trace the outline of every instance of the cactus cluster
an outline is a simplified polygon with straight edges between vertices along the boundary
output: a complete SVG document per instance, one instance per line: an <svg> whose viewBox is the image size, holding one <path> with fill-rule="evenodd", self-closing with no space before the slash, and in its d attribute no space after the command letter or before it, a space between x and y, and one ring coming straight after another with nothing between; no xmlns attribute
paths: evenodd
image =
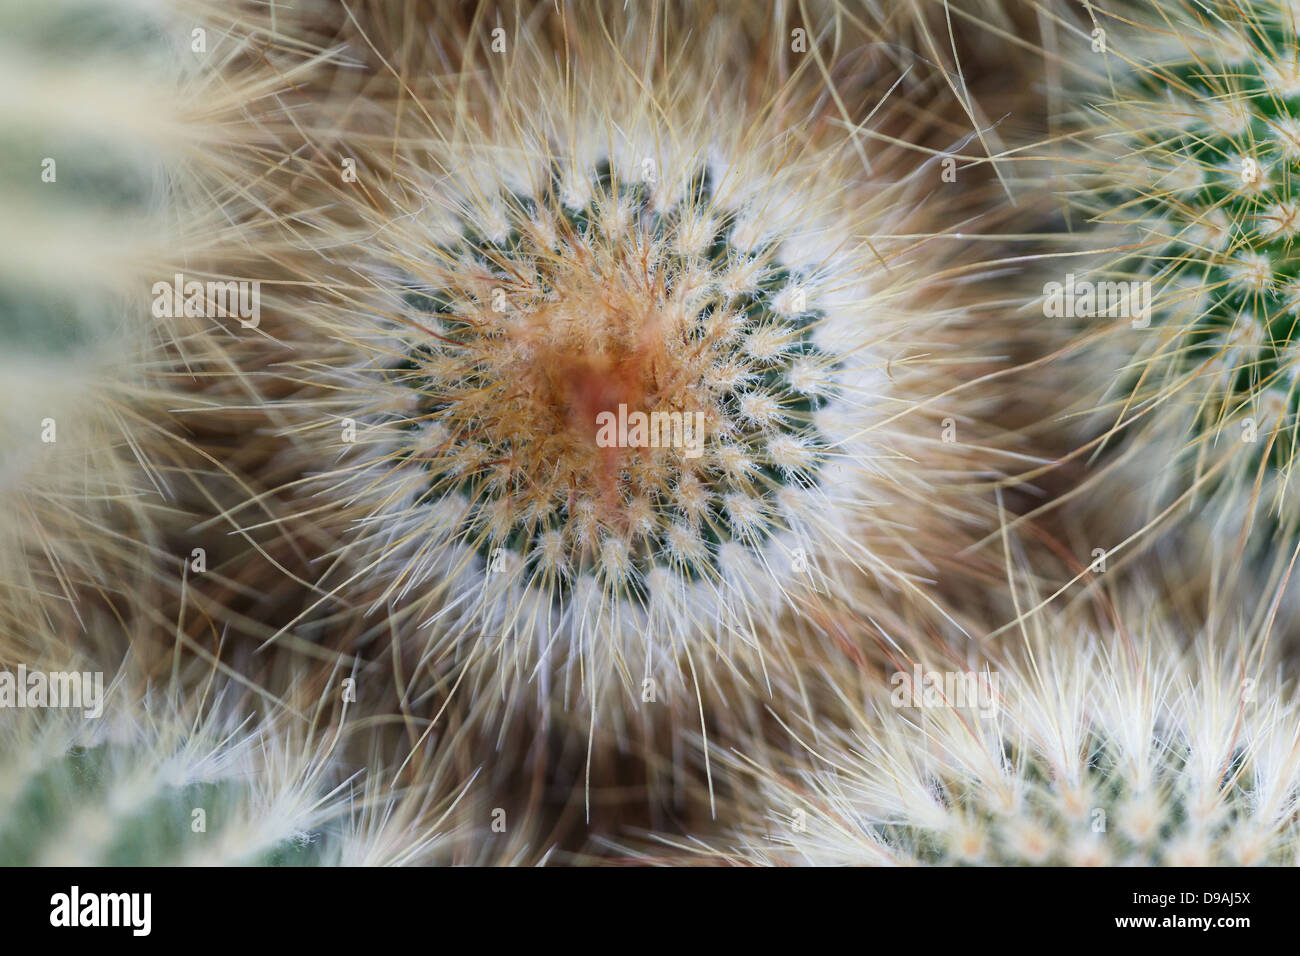
<svg viewBox="0 0 1300 956"><path fill-rule="evenodd" d="M1300 863L1300 714L1287 595L1300 521L1288 488L1300 454L1300 7L1295 0L907 0L897 3L564 2L52 0L0 10L0 865L507 865L610 858L787 865L1234 865ZM1111 533L1116 472L1149 520L1179 513L1183 557ZM69 708L45 696L62 661L88 675L112 674L104 697Z"/></svg>

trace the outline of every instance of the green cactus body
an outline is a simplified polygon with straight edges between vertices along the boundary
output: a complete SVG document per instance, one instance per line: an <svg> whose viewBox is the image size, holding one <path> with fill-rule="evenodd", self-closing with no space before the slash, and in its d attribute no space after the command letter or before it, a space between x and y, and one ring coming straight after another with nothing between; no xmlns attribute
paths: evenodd
<svg viewBox="0 0 1300 956"><path fill-rule="evenodd" d="M178 715L161 721L128 719L115 704L100 718L83 717L80 711L10 709L0 712L0 739L5 741L0 760L0 865L81 865L144 866L201 863L252 865L309 865L322 862L326 854L323 830L309 823L318 806L290 777L279 787L259 757L276 741L238 733L219 734L210 723L191 724Z"/></svg>
<svg viewBox="0 0 1300 956"><path fill-rule="evenodd" d="M105 743L90 747L73 746L52 758L25 781L0 814L0 865L70 864L120 866L170 865L208 856L239 865L311 865L323 855L319 834L306 833L262 846L235 849L234 854L218 846L227 826L248 826L251 794L248 781L237 777L173 784L164 769L140 762L138 753L117 744Z"/></svg>
<svg viewBox="0 0 1300 956"><path fill-rule="evenodd" d="M1186 441L1188 471L1204 467L1207 445L1228 451L1246 445L1237 474L1256 475L1261 468L1284 485L1295 461L1300 295L1300 195L1293 186L1300 171L1300 55L1290 14L1267 3L1254 8L1245 23L1236 4L1210 4L1207 12L1171 3L1166 13L1190 16L1162 46L1141 32L1124 51L1144 65L1116 83L1119 93L1097 109L1103 117L1094 139L1108 157L1085 205L1097 221L1119 226L1135 247L1105 273L1105 279L1148 282L1154 304L1149 324L1130 333L1137 356L1120 381L1138 402L1126 411L1170 400L1193 417Z"/></svg>

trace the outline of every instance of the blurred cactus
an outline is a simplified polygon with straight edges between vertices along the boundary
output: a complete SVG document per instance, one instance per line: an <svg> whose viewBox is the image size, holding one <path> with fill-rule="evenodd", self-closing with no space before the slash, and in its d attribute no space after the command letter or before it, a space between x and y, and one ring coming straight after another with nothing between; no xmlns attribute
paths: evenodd
<svg viewBox="0 0 1300 956"><path fill-rule="evenodd" d="M1084 65L1113 82L1095 96L1081 136L1092 152L1085 183L1075 196L1118 256L1086 277L1088 304L1078 306L1092 323L1115 323L1116 337L1096 340L1114 347L1104 358L1123 364L1106 403L1107 417L1141 429L1141 443L1181 444L1171 462L1157 455L1162 474L1146 484L1180 494L1199 481L1217 500L1216 512L1237 511L1236 502L1256 501L1286 530L1300 526L1300 513L1286 497L1300 446L1296 440L1300 361L1300 260L1293 245L1300 232L1300 198L1293 185L1300 170L1300 55L1291 4L1272 0L1249 5L1152 0L1124 18L1104 19L1091 51L1080 54ZM1131 289L1149 310L1125 306L1120 294ZM1097 348L1088 349L1090 375L1096 373Z"/></svg>

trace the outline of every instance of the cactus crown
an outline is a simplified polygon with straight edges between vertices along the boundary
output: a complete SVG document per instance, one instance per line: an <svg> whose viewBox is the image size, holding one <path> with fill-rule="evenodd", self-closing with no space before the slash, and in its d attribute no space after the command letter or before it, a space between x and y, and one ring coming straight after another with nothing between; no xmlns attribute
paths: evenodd
<svg viewBox="0 0 1300 956"><path fill-rule="evenodd" d="M421 84L423 113L394 143L375 135L405 110L403 90L359 105L343 170L316 163L296 175L313 248L287 259L316 299L290 327L288 427L303 458L304 512L319 518L333 544L319 586L414 624L432 659L514 657L514 666L474 672L474 680L534 681L544 656L581 677L581 688L635 687L636 677L688 681L683 651L703 645L737 666L785 648L769 638L788 611L872 598L875 574L921 600L917 556L955 462L975 454L930 426L938 393L953 390L949 371L969 308L965 265L936 270L935 216L922 200L939 163L920 170L902 150L882 149L866 170L860 142L829 117L825 77L760 75L755 93L739 94L691 59L659 78L660 63L629 71L630 56L601 42L574 70L522 45L484 77Z"/></svg>
<svg viewBox="0 0 1300 956"><path fill-rule="evenodd" d="M510 195L493 204L495 220L466 223L459 241L438 250L439 279L413 284L405 298L411 327L425 330L395 373L416 394L408 446L397 452L428 471L427 499L460 501L464 515L455 534L500 566L503 548L527 576L552 583L558 600L573 574L592 573L612 589L645 603L649 572L657 564L693 581L719 579L717 552L730 542L755 551L783 523L781 491L815 486L826 441L814 417L833 392L834 361L812 335L821 314L808 306L808 277L785 266L779 241L738 247L736 215L715 207L707 168L691 179L677 197L619 178L606 159L590 177L554 175L539 195Z"/></svg>

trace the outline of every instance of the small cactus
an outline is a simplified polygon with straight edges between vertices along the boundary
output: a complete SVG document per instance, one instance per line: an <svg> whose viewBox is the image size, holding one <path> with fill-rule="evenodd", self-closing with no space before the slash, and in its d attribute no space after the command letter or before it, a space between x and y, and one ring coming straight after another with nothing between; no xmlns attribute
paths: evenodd
<svg viewBox="0 0 1300 956"><path fill-rule="evenodd" d="M119 866L203 864L272 865L318 863L322 855L321 832L338 797L312 785L313 769L287 752L276 754L286 743L284 728L274 723L226 721L214 709L195 718L195 709L146 691L139 705L127 702L125 687L109 684L98 717L79 710L7 708L0 713L0 865L96 865Z"/></svg>
<svg viewBox="0 0 1300 956"><path fill-rule="evenodd" d="M1300 713L1292 685L1278 678L1248 630L1235 629L1232 640L1216 641L1208 628L1196 650L1183 648L1179 625L1132 617L1125 628L1101 630L1068 614L1031 619L1030 648L949 678L954 663L918 662L921 680L914 692L912 667L868 687L862 706L791 731L800 742L795 753L751 741L723 760L758 786L742 785L732 819L744 820L721 855L757 864L1203 865L1294 864L1300 851L1300 819L1294 799L1300 784Z"/></svg>
<svg viewBox="0 0 1300 956"><path fill-rule="evenodd" d="M425 735L415 751L388 752L396 740L379 729L350 726L348 709L336 710L337 686L306 708L310 721L247 695L237 686L208 677L196 686L181 680L158 686L139 682L126 666L110 681L95 671L0 670L0 865L155 866L309 866L491 864L544 860L546 854L525 811L512 809L507 829L503 810L488 807L468 746L476 739L468 733ZM71 686L70 679L82 689L76 698L64 691L63 707L48 688ZM295 680L310 685L317 677L297 667ZM35 700L31 687L45 688Z"/></svg>

